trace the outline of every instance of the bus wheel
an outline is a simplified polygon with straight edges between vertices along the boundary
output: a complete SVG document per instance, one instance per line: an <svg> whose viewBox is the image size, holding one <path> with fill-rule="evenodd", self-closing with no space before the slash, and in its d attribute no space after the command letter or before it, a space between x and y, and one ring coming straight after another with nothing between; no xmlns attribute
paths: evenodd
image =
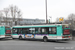
<svg viewBox="0 0 75 50"><path fill-rule="evenodd" d="M58 40L55 41L58 42Z"/></svg>
<svg viewBox="0 0 75 50"><path fill-rule="evenodd" d="M22 36L19 36L20 41L22 38Z"/></svg>
<svg viewBox="0 0 75 50"><path fill-rule="evenodd" d="M11 38L14 40L16 38Z"/></svg>
<svg viewBox="0 0 75 50"><path fill-rule="evenodd" d="M48 40L47 37L44 37L43 40L45 42L49 41Z"/></svg>

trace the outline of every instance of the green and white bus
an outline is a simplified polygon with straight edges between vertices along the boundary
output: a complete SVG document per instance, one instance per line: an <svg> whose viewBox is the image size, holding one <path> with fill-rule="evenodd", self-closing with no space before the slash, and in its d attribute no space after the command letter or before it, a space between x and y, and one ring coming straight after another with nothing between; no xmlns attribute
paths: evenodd
<svg viewBox="0 0 75 50"><path fill-rule="evenodd" d="M3 38L5 38L5 26L0 25L0 39Z"/></svg>
<svg viewBox="0 0 75 50"><path fill-rule="evenodd" d="M12 35L11 35L13 39L17 38L21 39L25 38L23 39L42 39L46 42L48 40L57 40L55 41L62 40L69 40L70 38L70 28L68 24L48 24L44 25L32 25L18 26L13 26L12 29Z"/></svg>
<svg viewBox="0 0 75 50"><path fill-rule="evenodd" d="M4 38L8 36L8 33L11 37L11 28L8 26L0 25L0 38Z"/></svg>

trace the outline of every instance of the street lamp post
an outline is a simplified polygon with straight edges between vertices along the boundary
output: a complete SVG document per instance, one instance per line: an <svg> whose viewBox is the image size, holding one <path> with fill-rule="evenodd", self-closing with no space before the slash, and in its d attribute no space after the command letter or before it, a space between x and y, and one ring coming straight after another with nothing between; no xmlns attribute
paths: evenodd
<svg viewBox="0 0 75 50"><path fill-rule="evenodd" d="M47 18L47 0L45 0L46 4L46 23L48 23Z"/></svg>

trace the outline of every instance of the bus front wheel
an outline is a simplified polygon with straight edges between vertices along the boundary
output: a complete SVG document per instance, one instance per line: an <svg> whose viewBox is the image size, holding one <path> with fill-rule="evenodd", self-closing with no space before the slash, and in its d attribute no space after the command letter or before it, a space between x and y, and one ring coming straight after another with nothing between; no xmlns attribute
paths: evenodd
<svg viewBox="0 0 75 50"><path fill-rule="evenodd" d="M22 38L22 36L19 36L20 41Z"/></svg>
<svg viewBox="0 0 75 50"><path fill-rule="evenodd" d="M47 37L44 37L43 40L45 42L49 41L48 40Z"/></svg>

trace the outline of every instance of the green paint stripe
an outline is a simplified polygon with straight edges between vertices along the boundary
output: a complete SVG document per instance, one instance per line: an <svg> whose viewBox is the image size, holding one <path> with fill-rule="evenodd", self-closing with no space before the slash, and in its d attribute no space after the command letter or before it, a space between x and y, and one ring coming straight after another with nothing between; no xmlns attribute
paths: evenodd
<svg viewBox="0 0 75 50"><path fill-rule="evenodd" d="M1 36L6 36L4 35L0 35Z"/></svg>
<svg viewBox="0 0 75 50"><path fill-rule="evenodd" d="M4 34L7 35L12 35L10 34Z"/></svg>
<svg viewBox="0 0 75 50"><path fill-rule="evenodd" d="M35 27L58 27L55 25L48 25L44 26L17 26L12 28L24 28Z"/></svg>
<svg viewBox="0 0 75 50"><path fill-rule="evenodd" d="M62 35L65 36L71 36L69 35Z"/></svg>
<svg viewBox="0 0 75 50"><path fill-rule="evenodd" d="M19 35L17 34L11 34L14 35Z"/></svg>
<svg viewBox="0 0 75 50"><path fill-rule="evenodd" d="M69 28L63 28L66 29L71 29Z"/></svg>

